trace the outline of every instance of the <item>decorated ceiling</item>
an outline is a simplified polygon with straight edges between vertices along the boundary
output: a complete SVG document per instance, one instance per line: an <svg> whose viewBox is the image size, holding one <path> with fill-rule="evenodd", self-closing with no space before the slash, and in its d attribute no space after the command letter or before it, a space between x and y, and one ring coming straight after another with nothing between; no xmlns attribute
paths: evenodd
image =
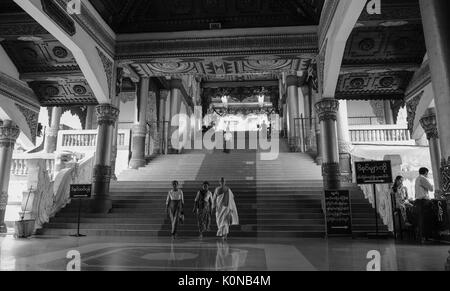
<svg viewBox="0 0 450 291"><path fill-rule="evenodd" d="M426 51L419 4L417 0L394 0L383 2L383 15L370 15L364 10L348 41L344 56L343 63L336 93L337 98L353 100L369 100L376 99L399 100L403 99L407 88L415 72L422 64Z"/></svg>
<svg viewBox="0 0 450 291"><path fill-rule="evenodd" d="M225 1L217 0L89 0L107 23L118 33L168 32L174 31L205 30L221 28L222 29L291 26L299 26L318 25L324 0L229 0Z"/></svg>

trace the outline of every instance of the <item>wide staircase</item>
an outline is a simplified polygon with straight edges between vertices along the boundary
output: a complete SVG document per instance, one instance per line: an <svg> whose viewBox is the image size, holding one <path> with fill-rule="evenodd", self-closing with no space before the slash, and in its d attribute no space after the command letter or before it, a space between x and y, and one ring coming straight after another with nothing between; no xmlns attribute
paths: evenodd
<svg viewBox="0 0 450 291"><path fill-rule="evenodd" d="M232 237L324 237L326 230L322 206L323 186L320 168L308 154L280 152L278 159L271 161L261 160L260 152L252 151L232 151L228 154L221 151L201 152L193 151L179 155L160 156L150 162L148 166L137 170L128 170L119 175L119 181L111 183L111 196L113 200L113 210L107 214L92 214L83 212L81 222L82 233L89 235L168 237L170 232L170 223L165 212L165 203L168 191L171 187L171 181L179 180L185 196L185 224L180 227L179 236L184 237L194 237L198 235L196 219L192 213L195 197L203 181L209 181L213 192L221 176L226 179L235 196L240 218L240 226L232 226ZM375 230L374 211L358 187L351 187L354 231L355 235L364 235ZM77 224L77 203L72 203L50 221L40 233L51 235L64 235L76 233ZM214 218L213 227L207 236L214 236L216 230Z"/></svg>

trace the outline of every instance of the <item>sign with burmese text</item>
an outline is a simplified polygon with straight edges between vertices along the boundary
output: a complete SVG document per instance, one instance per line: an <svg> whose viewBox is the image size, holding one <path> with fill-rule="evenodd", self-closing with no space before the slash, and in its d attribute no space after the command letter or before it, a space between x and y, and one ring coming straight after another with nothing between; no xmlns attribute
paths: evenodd
<svg viewBox="0 0 450 291"><path fill-rule="evenodd" d="M392 169L390 161L370 161L366 162L355 162L355 168L357 184L361 185L364 184L389 184L393 183Z"/></svg>
<svg viewBox="0 0 450 291"><path fill-rule="evenodd" d="M347 190L343 191L325 191L325 204L326 210L327 232L328 235L352 235L352 224L351 205L350 192Z"/></svg>
<svg viewBox="0 0 450 291"><path fill-rule="evenodd" d="M70 188L70 198L73 199L87 199L91 197L92 190L92 186L91 184L88 184L84 185L71 185Z"/></svg>

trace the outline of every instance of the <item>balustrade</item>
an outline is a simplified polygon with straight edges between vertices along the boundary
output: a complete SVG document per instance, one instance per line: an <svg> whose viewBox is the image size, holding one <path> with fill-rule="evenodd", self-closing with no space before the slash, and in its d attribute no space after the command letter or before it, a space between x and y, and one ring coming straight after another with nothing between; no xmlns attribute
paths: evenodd
<svg viewBox="0 0 450 291"><path fill-rule="evenodd" d="M379 125L375 126L352 126L350 129L350 134L352 143L357 144L414 144L414 140L412 140L409 130L405 127L394 125Z"/></svg>
<svg viewBox="0 0 450 291"><path fill-rule="evenodd" d="M29 172L29 165L28 161L36 158L36 154L24 155L26 154L23 154L19 155L14 155L12 160L11 169L11 175L16 176L28 176ZM55 158L53 155L49 154L45 154L45 155L46 156L41 158L45 161L45 168L49 175L53 177L55 166Z"/></svg>

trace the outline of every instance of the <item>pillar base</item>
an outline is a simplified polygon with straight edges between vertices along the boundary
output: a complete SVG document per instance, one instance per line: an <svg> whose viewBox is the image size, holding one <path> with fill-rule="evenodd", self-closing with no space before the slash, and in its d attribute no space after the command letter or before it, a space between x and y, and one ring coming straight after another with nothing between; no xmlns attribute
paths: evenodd
<svg viewBox="0 0 450 291"><path fill-rule="evenodd" d="M0 234L6 234L7 232L7 227L5 223L4 223L0 225Z"/></svg>
<svg viewBox="0 0 450 291"><path fill-rule="evenodd" d="M324 182L324 186L325 190L337 190L341 189L341 182L340 167L339 163L323 163L322 166L322 170Z"/></svg>
<svg viewBox="0 0 450 291"><path fill-rule="evenodd" d="M90 201L89 206L89 210L93 213L108 213L112 208L112 202L109 196L109 192L111 177L111 166L101 166L97 165L94 169L93 180L93 190L92 188L93 197Z"/></svg>
<svg viewBox="0 0 450 291"><path fill-rule="evenodd" d="M315 160L316 164L321 165L323 164L323 160L322 156L317 156Z"/></svg>
<svg viewBox="0 0 450 291"><path fill-rule="evenodd" d="M137 170L138 169L146 166L146 160L144 159L132 159L129 164L129 168Z"/></svg>
<svg viewBox="0 0 450 291"><path fill-rule="evenodd" d="M340 167L340 172L341 180L342 184L349 184L353 183L352 164L351 158L351 154L347 153L340 153L340 163L339 161Z"/></svg>
<svg viewBox="0 0 450 291"><path fill-rule="evenodd" d="M88 201L90 202L89 203L88 208L90 213L101 214L109 214L112 208L112 200L108 198L104 197L95 197Z"/></svg>
<svg viewBox="0 0 450 291"><path fill-rule="evenodd" d="M450 271L450 255L449 256L447 260L446 266L445 267L445 271ZM450 250L449 253L450 254Z"/></svg>

